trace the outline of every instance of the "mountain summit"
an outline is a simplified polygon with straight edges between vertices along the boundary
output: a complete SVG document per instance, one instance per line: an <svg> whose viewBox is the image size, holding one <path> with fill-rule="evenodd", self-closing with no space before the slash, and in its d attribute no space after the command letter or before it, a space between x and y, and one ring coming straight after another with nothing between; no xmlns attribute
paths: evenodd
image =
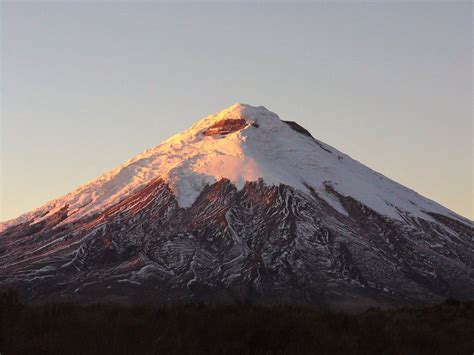
<svg viewBox="0 0 474 355"><path fill-rule="evenodd" d="M0 284L13 284L34 300L60 293L84 299L95 297L125 297L128 301L144 295L163 300L220 300L291 301L315 304L392 304L435 301L448 296L467 298L474 296L474 247L472 222L372 170L332 147L318 140L296 122L283 120L264 107L236 104L218 113L205 117L189 128L70 193L18 218L0 224Z"/></svg>
<svg viewBox="0 0 474 355"><path fill-rule="evenodd" d="M156 178L161 178L168 183L181 207L190 207L205 186L226 177L241 190L246 181L255 181L262 178L267 185L286 184L308 193L315 189L323 199L340 212L347 215L340 203L326 192L330 188L345 196L351 196L384 215L401 220L404 214L430 219L428 212L440 213L454 218L464 220L460 216L373 171L337 150L313 138L308 131L294 122L284 121L263 106L255 107L245 104L238 103L232 106L198 121L189 129L175 135L158 145L138 155L114 170L106 173L63 197L52 201L37 210L2 224L0 230L23 221L39 222L46 216L67 206L68 216L64 223L71 222L88 215L99 212L128 196Z"/></svg>

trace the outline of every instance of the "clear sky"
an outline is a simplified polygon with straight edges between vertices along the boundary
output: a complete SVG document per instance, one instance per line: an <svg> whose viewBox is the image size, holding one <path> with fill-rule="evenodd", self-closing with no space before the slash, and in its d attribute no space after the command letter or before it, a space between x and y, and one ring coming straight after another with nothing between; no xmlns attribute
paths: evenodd
<svg viewBox="0 0 474 355"><path fill-rule="evenodd" d="M69 191L191 125L195 120L238 102L265 106L285 119L297 121L319 139L339 149L376 170L467 217L473 218L472 31L472 2L397 1L378 3L363 2L263 3L243 2L183 3L79 1L75 2L3 2L1 6L1 179L0 220L13 218Z"/></svg>

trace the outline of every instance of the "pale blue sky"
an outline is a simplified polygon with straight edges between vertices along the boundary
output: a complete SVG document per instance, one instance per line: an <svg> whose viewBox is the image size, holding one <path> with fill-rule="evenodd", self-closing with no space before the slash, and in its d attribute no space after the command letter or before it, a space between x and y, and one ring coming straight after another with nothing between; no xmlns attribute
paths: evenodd
<svg viewBox="0 0 474 355"><path fill-rule="evenodd" d="M474 217L472 209L472 2L386 2L377 4L365 2L309 3L202 3L60 2L1 2L2 71L1 184L0 220L13 218L71 190L190 125L197 119L238 102L265 106L285 119L298 121L316 137L341 150L374 169L470 218Z"/></svg>

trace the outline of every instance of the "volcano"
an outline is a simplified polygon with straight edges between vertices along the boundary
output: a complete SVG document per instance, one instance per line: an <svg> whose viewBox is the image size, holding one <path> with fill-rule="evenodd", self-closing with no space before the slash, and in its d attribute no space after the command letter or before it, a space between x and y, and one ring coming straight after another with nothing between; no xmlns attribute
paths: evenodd
<svg viewBox="0 0 474 355"><path fill-rule="evenodd" d="M42 301L62 297L83 302L101 301L174 303L196 301L307 304L338 309L433 303L449 298L474 299L474 227L471 221L374 171L314 137L296 122L283 120L264 107L238 104L199 120L191 127L71 192L15 219L0 224L0 287L15 287L28 301Z"/></svg>

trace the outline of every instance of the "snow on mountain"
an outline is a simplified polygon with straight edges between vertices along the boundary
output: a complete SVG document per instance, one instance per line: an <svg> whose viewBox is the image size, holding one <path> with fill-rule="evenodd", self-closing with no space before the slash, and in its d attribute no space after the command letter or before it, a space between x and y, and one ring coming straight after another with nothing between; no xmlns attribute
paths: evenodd
<svg viewBox="0 0 474 355"><path fill-rule="evenodd" d="M132 302L227 302L302 303L325 307L353 307L361 309L369 305L386 306L440 302L448 297L472 299L474 292L474 229L471 222L366 167L335 149L313 138L309 132L295 122L280 120L277 115L262 107L238 104L200 120L189 129L144 152L110 172L68 194L16 219L2 224L0 234L0 287L14 287L28 300L37 301L65 297L86 302L105 300Z"/></svg>
<svg viewBox="0 0 474 355"><path fill-rule="evenodd" d="M427 212L433 212L466 222L467 220L436 203L368 168L338 150L315 139L303 128L293 122L283 121L274 113L262 106L256 107L244 104L236 104L218 113L205 117L186 130L129 160L119 167L78 188L74 191L18 218L0 224L0 232L11 226L27 221L38 222L68 205L68 217L60 224L65 224L96 213L122 200L154 179L160 177L168 183L181 207L190 207L205 186L226 177L240 189L246 181L252 181L262 178L267 185L285 184L305 192L312 188L333 207L342 214L347 214L337 199L326 191L330 188L345 196L350 196L381 214L401 221L404 214L431 220Z"/></svg>

